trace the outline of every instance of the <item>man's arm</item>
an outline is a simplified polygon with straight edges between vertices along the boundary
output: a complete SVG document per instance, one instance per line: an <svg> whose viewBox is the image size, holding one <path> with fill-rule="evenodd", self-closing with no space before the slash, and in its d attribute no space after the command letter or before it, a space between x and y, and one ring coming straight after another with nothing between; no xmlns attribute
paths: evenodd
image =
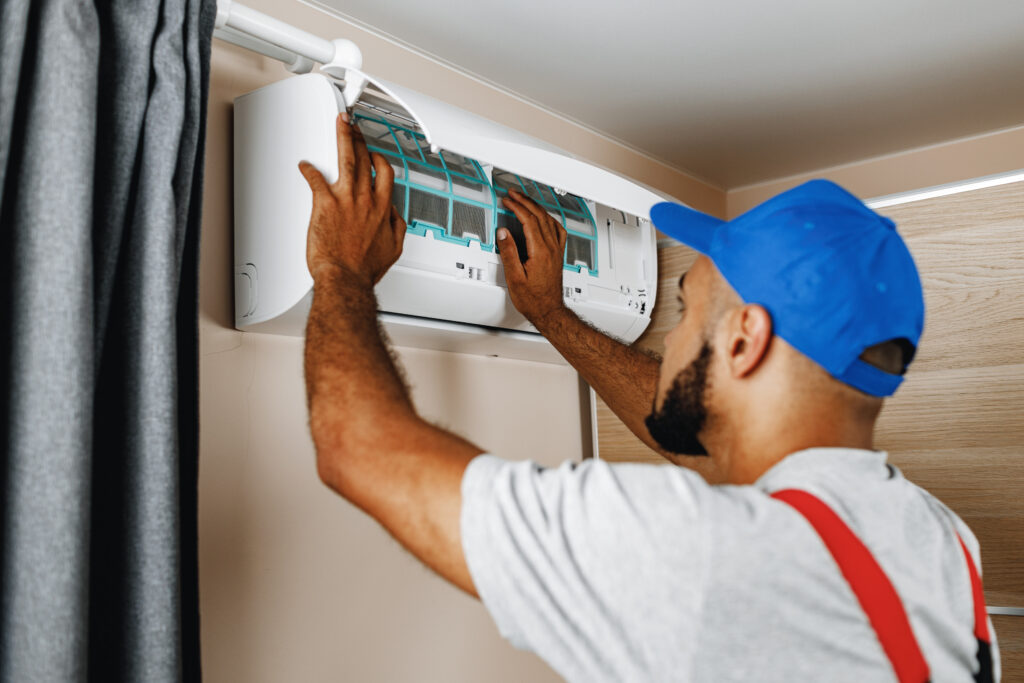
<svg viewBox="0 0 1024 683"><path fill-rule="evenodd" d="M673 462L678 462L677 458L661 449L651 437L644 421L650 412L657 387L660 361L654 357L605 335L587 324L566 307L562 295L563 256L567 235L560 223L527 197L513 190L504 205L522 222L529 256L525 264L520 261L516 247L506 230L500 229L497 242L502 259L509 293L514 305L571 364L632 432L651 448Z"/></svg>
<svg viewBox="0 0 1024 683"><path fill-rule="evenodd" d="M313 207L307 243L307 263L314 280L312 305L307 325L305 367L311 430L316 449L318 474L326 484L379 521L395 538L433 570L472 595L477 595L463 555L460 532L461 482L466 465L483 450L419 418L380 333L373 286L400 256L407 226L391 205L393 171L383 157L369 154L359 131L342 116L337 120L339 180L329 185L316 168L305 162L299 165L313 192Z"/></svg>

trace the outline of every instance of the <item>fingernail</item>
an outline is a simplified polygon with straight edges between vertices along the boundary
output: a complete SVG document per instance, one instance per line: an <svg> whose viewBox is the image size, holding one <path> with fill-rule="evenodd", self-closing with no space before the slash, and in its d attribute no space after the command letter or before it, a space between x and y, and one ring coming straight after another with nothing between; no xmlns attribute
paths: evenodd
<svg viewBox="0 0 1024 683"><path fill-rule="evenodd" d="M508 235L508 231L503 228L498 230L498 239L499 241L504 240L506 239Z"/></svg>
<svg viewBox="0 0 1024 683"><path fill-rule="evenodd" d="M341 117L344 122L349 123L350 119L349 115L347 111L343 111L342 113L341 111Z"/></svg>

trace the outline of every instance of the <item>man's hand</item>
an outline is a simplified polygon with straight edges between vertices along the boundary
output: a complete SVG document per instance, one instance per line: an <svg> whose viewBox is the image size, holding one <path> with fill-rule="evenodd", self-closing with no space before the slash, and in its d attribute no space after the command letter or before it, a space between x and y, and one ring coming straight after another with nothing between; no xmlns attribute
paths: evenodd
<svg viewBox="0 0 1024 683"><path fill-rule="evenodd" d="M514 305L537 328L552 313L564 308L562 289L563 258L568 234L558 220L554 219L541 207L520 192L511 189L509 196L503 200L504 206L515 214L523 227L528 257L525 264L521 262L515 243L510 233L504 227L498 231L497 242L502 260L509 294Z"/></svg>
<svg viewBox="0 0 1024 683"><path fill-rule="evenodd" d="M347 113L341 113L337 120L337 137L339 173L336 183L328 184L322 174L310 163L303 161L298 166L313 192L313 205L307 240L307 265L315 281L326 270L338 268L371 288L400 257L407 225L392 205L393 170L382 155L369 153L359 128L349 122Z"/></svg>

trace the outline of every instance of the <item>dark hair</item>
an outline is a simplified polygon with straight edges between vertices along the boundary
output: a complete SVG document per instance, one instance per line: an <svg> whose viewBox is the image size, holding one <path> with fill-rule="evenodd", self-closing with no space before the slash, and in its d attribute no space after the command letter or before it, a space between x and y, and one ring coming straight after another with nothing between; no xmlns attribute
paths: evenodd
<svg viewBox="0 0 1024 683"><path fill-rule="evenodd" d="M913 358L916 348L905 338L898 338L876 344L868 348L861 354L860 358L872 366L889 373L902 375Z"/></svg>

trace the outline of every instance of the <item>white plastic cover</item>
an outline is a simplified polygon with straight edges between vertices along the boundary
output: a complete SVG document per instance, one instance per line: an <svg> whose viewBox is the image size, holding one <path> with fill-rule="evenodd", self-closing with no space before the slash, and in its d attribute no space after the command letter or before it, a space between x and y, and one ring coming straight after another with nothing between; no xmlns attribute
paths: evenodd
<svg viewBox="0 0 1024 683"><path fill-rule="evenodd" d="M365 76L372 82L388 93L411 113L432 145L472 158L582 197L594 200L618 210L637 216L648 217L651 206L662 201L674 201L671 197L582 160L550 144L400 85Z"/></svg>

